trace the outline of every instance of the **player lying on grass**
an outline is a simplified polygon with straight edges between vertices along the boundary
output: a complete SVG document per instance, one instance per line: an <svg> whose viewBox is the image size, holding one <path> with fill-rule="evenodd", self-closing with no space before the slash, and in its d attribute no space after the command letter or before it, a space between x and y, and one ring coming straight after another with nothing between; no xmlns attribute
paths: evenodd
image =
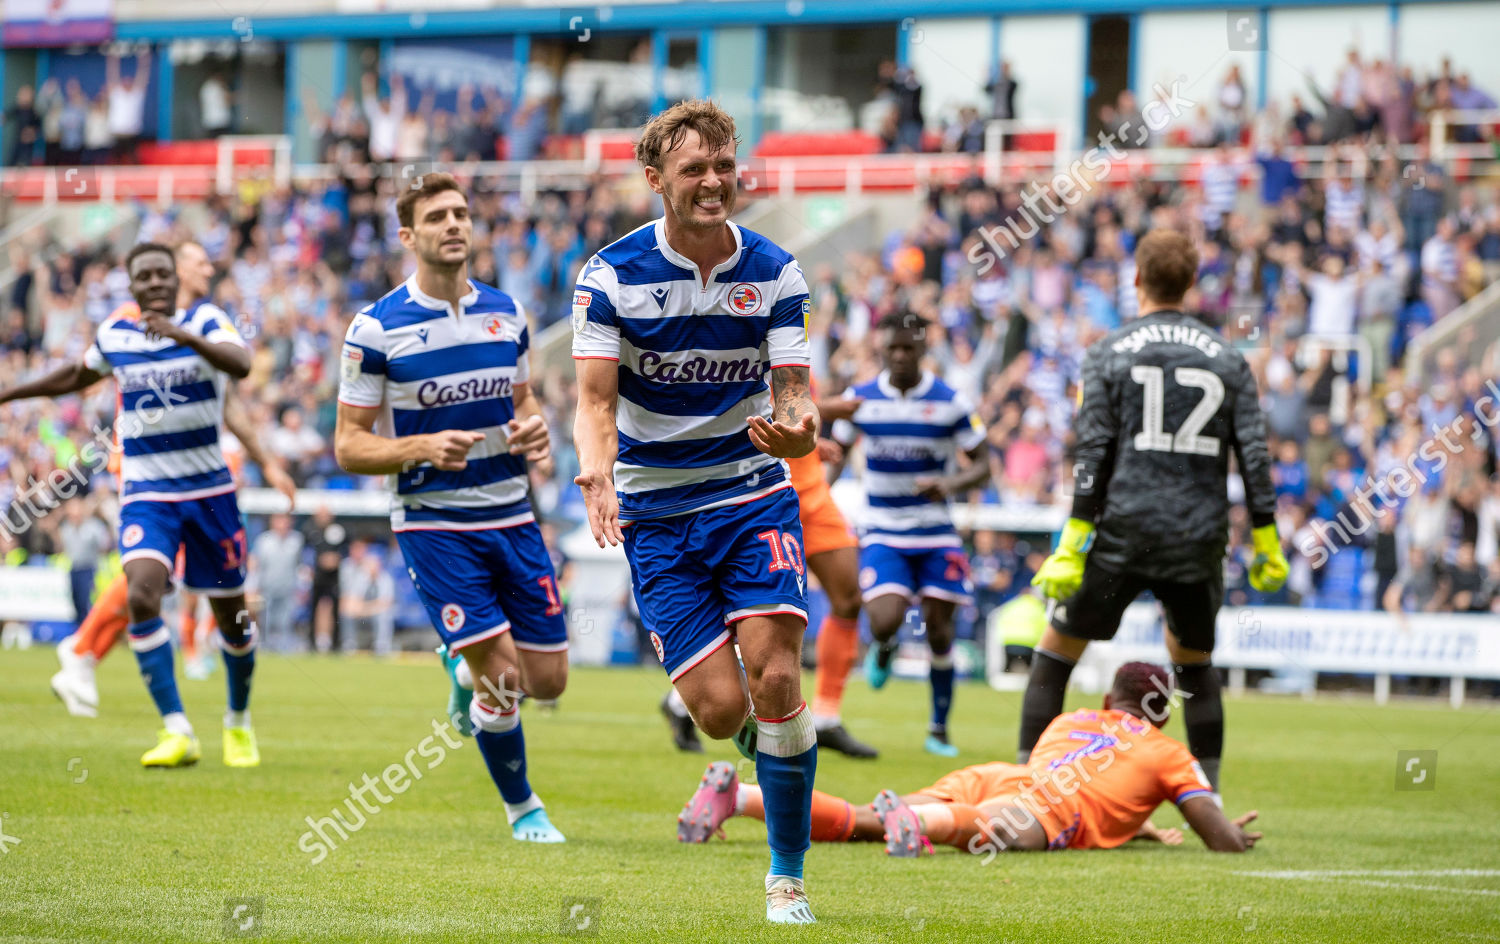
<svg viewBox="0 0 1500 944"><path fill-rule="evenodd" d="M1080 710L1057 717L1039 739L1029 764L989 763L953 771L929 787L904 796L883 789L869 806L857 806L837 797L815 792L812 813L812 838L821 842L885 840L889 855L914 857L936 842L979 854L1060 849L1109 849L1137 837L1177 844L1181 836L1174 830L1158 830L1148 818L1161 802L1174 802L1193 831L1214 851L1244 852L1262 836L1244 828L1258 816L1254 810L1230 821L1220 809L1199 766L1183 745L1160 731L1169 717L1170 675L1160 666L1137 662L1120 667L1101 710ZM677 822L680 842L705 842L732 816L763 817L759 788L739 783L733 766L720 761L711 765Z"/></svg>

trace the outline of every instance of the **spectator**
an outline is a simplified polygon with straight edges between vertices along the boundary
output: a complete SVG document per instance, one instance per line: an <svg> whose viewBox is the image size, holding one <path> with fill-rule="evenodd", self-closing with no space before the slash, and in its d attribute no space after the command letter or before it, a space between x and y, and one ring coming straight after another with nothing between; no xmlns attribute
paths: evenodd
<svg viewBox="0 0 1500 944"><path fill-rule="evenodd" d="M61 159L62 149L61 143L62 121L65 102L65 97L56 78L50 78L42 84L36 98L36 108L41 117L42 163L47 166L57 166L62 163Z"/></svg>
<svg viewBox="0 0 1500 944"><path fill-rule="evenodd" d="M342 594L340 609L340 649L346 653L362 650L361 635L369 634L371 641L370 648L376 656L386 656L392 652L394 629L393 607L395 596L394 580L384 568L380 556L370 550L367 542L357 539L350 544L348 559L341 564L339 580Z"/></svg>
<svg viewBox="0 0 1500 944"><path fill-rule="evenodd" d="M306 482L318 457L323 453L327 442L316 430L305 425L302 410L296 407L289 407L282 412L280 425L270 433L267 444L270 451L281 459L290 476L300 485Z"/></svg>
<svg viewBox="0 0 1500 944"><path fill-rule="evenodd" d="M1340 256L1331 254L1322 259L1321 271L1307 274L1305 278L1305 286L1310 299L1308 310L1308 333L1319 336L1346 337L1354 335L1358 287L1356 276L1346 274L1344 261Z"/></svg>
<svg viewBox="0 0 1500 944"><path fill-rule="evenodd" d="M57 163L62 166L77 165L85 161L86 134L90 105L77 80L69 79L65 87L66 95L59 118L59 153Z"/></svg>
<svg viewBox="0 0 1500 944"><path fill-rule="evenodd" d="M1449 605L1454 612L1487 612L1490 607L1490 601L1485 591L1486 576L1475 560L1475 548L1472 542L1465 541L1459 545L1455 561L1441 580L1450 598Z"/></svg>
<svg viewBox="0 0 1500 944"><path fill-rule="evenodd" d="M1459 302L1458 286L1459 264L1457 248L1453 240L1457 226L1450 216L1439 220L1435 234L1422 246L1421 255L1422 285L1422 297L1428 306L1434 320L1440 319L1456 308Z"/></svg>
<svg viewBox="0 0 1500 944"><path fill-rule="evenodd" d="M29 166L36 158L36 149L40 140L41 118L36 107L35 94L32 86L24 84L18 87L14 103L6 109L4 117L9 133L13 135L11 149L6 161L7 166L20 167Z"/></svg>
<svg viewBox="0 0 1500 944"><path fill-rule="evenodd" d="M303 535L291 529L291 520L288 514L271 515L269 529L257 536L250 550L250 564L262 602L262 623L268 644L274 651L285 652L297 649L294 633L295 604L301 570L301 557L305 542Z"/></svg>
<svg viewBox="0 0 1500 944"><path fill-rule="evenodd" d="M313 647L318 652L329 652L333 642L333 628L339 624L340 584L340 568L349 539L347 531L334 517L330 509L324 504L317 509L305 533L305 544L313 551L313 568L309 605L311 613Z"/></svg>
<svg viewBox="0 0 1500 944"><path fill-rule="evenodd" d="M1217 132L1218 143L1238 144L1245 119L1247 96L1245 85L1238 64L1232 64L1219 88L1218 95L1219 114Z"/></svg>
<svg viewBox="0 0 1500 944"><path fill-rule="evenodd" d="M994 120L1013 120L1018 118L1015 102L1019 84L1013 77L1009 61L1002 61L983 90L990 95L990 118Z"/></svg>
<svg viewBox="0 0 1500 944"><path fill-rule="evenodd" d="M144 130L146 96L150 77L151 53L147 48L138 53L135 74L130 76L122 75L120 57L112 54L106 58L106 85L108 129L113 139L114 157L118 163L135 163L139 144Z"/></svg>
<svg viewBox="0 0 1500 944"><path fill-rule="evenodd" d="M221 69L213 69L200 85L199 94L200 121L205 135L212 138L216 138L230 132L233 120L233 106L234 96Z"/></svg>
<svg viewBox="0 0 1500 944"><path fill-rule="evenodd" d="M922 151L923 116L921 102L922 86L911 67L898 67L893 61L887 60L880 63L878 87L888 94L894 107L896 129L895 150L899 152L913 153Z"/></svg>
<svg viewBox="0 0 1500 944"><path fill-rule="evenodd" d="M366 72L362 78L362 104L369 126L369 156L374 162L385 163L395 160L398 144L399 129L406 111L406 97L403 78L398 74L392 74L390 79L391 95L387 98L378 97L378 77L372 72Z"/></svg>

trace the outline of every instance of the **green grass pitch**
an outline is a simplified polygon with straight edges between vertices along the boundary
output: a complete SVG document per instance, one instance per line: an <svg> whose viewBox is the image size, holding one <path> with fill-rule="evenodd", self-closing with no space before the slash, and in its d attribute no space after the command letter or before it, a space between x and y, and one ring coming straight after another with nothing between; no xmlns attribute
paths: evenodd
<svg viewBox="0 0 1500 944"><path fill-rule="evenodd" d="M154 738L156 720L128 652L117 651L100 671L102 718L70 719L46 688L56 658L46 647L0 657L0 942L210 942L240 938L290 942L836 941L1137 942L1500 941L1500 714L1489 701L1458 712L1426 702L1376 707L1367 699L1240 699L1227 702L1226 808L1259 808L1266 839L1247 856L1210 855L1193 837L1177 849L1137 844L1118 851L1002 855L989 865L948 849L920 861L891 860L870 844L815 845L806 866L818 926L776 929L764 924L761 882L768 857L760 824L732 820L726 842L684 848L675 841L675 818L706 760L673 752L656 706L666 682L658 671L579 669L555 715L523 710L534 784L569 843L554 848L511 841L501 806L471 740L448 755L318 863L297 847L308 817L327 816L365 772L376 777L430 735L447 693L435 658L396 662L262 656L252 708L265 763L253 771L223 768L219 742L223 679L182 683L186 704L203 740L204 760L196 769L144 772L136 759ZM876 763L821 757L818 786L863 803L884 785L908 791L932 782L951 763L921 752L926 686L896 682L878 694L854 678L845 707L852 731L884 749ZM957 693L953 731L966 763L1013 757L1019 698L970 683ZM1430 789L1397 790L1398 750L1436 750ZM725 742L711 745L707 759L737 757ZM1158 824L1179 823L1175 810L1163 809Z"/></svg>

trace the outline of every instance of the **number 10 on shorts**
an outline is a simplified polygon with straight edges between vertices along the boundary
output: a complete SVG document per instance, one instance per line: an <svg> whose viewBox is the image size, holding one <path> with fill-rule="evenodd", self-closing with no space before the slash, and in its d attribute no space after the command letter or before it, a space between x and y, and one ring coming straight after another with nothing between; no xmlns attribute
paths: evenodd
<svg viewBox="0 0 1500 944"><path fill-rule="evenodd" d="M782 532L777 528L757 533L756 538L767 542L771 551L772 560L768 570L772 572L791 569L800 577L804 574L805 570L800 543L795 534Z"/></svg>

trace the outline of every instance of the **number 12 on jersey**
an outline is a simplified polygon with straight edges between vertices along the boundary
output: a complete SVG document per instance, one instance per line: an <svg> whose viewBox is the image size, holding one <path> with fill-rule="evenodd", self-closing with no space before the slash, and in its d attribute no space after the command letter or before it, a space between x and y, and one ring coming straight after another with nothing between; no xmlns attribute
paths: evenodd
<svg viewBox="0 0 1500 944"><path fill-rule="evenodd" d="M1177 367L1173 373L1173 380L1179 386L1203 390L1203 397L1185 419L1175 434L1164 432L1165 378L1163 367L1151 365L1136 365L1131 368L1131 380L1144 386L1142 430L1135 435L1133 442L1135 450L1219 456L1221 442L1217 437L1198 435L1215 414L1224 399L1224 382L1211 370L1193 367Z"/></svg>

